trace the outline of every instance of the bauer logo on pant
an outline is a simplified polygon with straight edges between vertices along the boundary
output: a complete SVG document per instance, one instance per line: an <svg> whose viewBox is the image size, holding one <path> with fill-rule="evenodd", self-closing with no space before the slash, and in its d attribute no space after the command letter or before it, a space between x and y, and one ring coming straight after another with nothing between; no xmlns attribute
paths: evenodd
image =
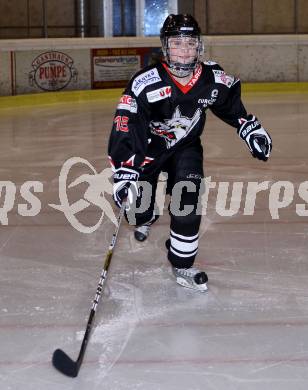
<svg viewBox="0 0 308 390"><path fill-rule="evenodd" d="M29 74L29 82L31 86L36 86L45 91L54 91L61 90L68 86L72 81L76 83L78 74L77 69L73 66L74 60L69 56L62 52L54 51L50 51L39 54L32 62L33 70Z"/></svg>

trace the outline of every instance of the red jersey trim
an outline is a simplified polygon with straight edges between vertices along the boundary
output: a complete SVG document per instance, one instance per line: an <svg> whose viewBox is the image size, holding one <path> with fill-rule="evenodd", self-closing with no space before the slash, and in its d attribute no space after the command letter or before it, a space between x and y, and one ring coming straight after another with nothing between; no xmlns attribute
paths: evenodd
<svg viewBox="0 0 308 390"><path fill-rule="evenodd" d="M168 67L165 63L162 63L167 72L172 79L176 86L185 94L189 92L199 79L201 75L202 71L202 66L199 64L192 77L188 82L186 85L183 85L178 82L175 78L170 71Z"/></svg>

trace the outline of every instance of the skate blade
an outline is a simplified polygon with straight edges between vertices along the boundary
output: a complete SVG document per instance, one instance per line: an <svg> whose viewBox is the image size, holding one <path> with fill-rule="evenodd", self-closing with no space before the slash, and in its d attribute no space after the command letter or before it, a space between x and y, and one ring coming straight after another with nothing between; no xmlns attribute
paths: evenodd
<svg viewBox="0 0 308 390"><path fill-rule="evenodd" d="M195 291L202 292L206 292L208 289L207 285L208 284L204 283L200 285L192 285L188 283L185 279L178 277L177 276L176 281L177 283L182 286L186 288L191 289Z"/></svg>

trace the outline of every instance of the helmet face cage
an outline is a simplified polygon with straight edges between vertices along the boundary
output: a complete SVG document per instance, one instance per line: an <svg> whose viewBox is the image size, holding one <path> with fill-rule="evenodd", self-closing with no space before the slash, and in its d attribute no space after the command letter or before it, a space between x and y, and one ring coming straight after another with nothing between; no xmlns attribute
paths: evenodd
<svg viewBox="0 0 308 390"><path fill-rule="evenodd" d="M202 56L204 50L203 43L200 37L200 29L197 23L194 18L190 15L169 15L165 21L161 31L160 35L162 46L163 53L166 61L170 70L175 76L180 77L185 77L191 74L199 63ZM182 37L197 38L196 54L192 62L187 63L183 63L171 61L170 55L170 51L169 38L173 37Z"/></svg>
<svg viewBox="0 0 308 390"><path fill-rule="evenodd" d="M170 36L165 38L162 44L163 52L167 63L172 73L178 77L185 77L192 73L198 64L203 53L203 44L200 37L196 36L189 35L178 35L174 36ZM186 37L197 38L197 44L195 56L192 62L187 63L175 62L171 60L170 54L170 50L169 39L172 37Z"/></svg>

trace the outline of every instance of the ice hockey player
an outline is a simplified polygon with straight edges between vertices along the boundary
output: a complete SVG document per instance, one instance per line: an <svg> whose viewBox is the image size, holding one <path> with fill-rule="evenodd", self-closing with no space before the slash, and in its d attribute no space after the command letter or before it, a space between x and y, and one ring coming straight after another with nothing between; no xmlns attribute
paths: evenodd
<svg viewBox="0 0 308 390"><path fill-rule="evenodd" d="M176 213L169 207L170 221L170 237L166 242L168 257L176 280L180 285L202 292L206 291L208 278L205 272L193 267L198 248L198 235L201 217L197 211L197 206L203 175L203 151L200 139L205 123L207 109L211 110L215 115L236 129L239 136L246 144L253 157L265 161L269 158L272 147L271 138L255 116L248 114L241 100L240 80L227 74L217 63L210 61L202 63L203 46L200 29L197 22L190 14L171 14L166 19L161 29L160 36L164 58L161 62L144 68L133 76L119 101L114 118L109 143L108 151L114 174L113 197L119 207L126 198L131 199L134 191L138 194L137 203L142 199L143 190L138 187L138 182L145 181L151 184L152 192L150 206L146 211L135 214L135 238L141 242L148 237L151 225L158 219L155 213L155 194L158 177L161 171L169 173L167 187L171 195L171 205L175 194L172 190L179 182L191 183L197 191L191 192L184 186L181 195L181 207L190 206L190 213Z"/></svg>

